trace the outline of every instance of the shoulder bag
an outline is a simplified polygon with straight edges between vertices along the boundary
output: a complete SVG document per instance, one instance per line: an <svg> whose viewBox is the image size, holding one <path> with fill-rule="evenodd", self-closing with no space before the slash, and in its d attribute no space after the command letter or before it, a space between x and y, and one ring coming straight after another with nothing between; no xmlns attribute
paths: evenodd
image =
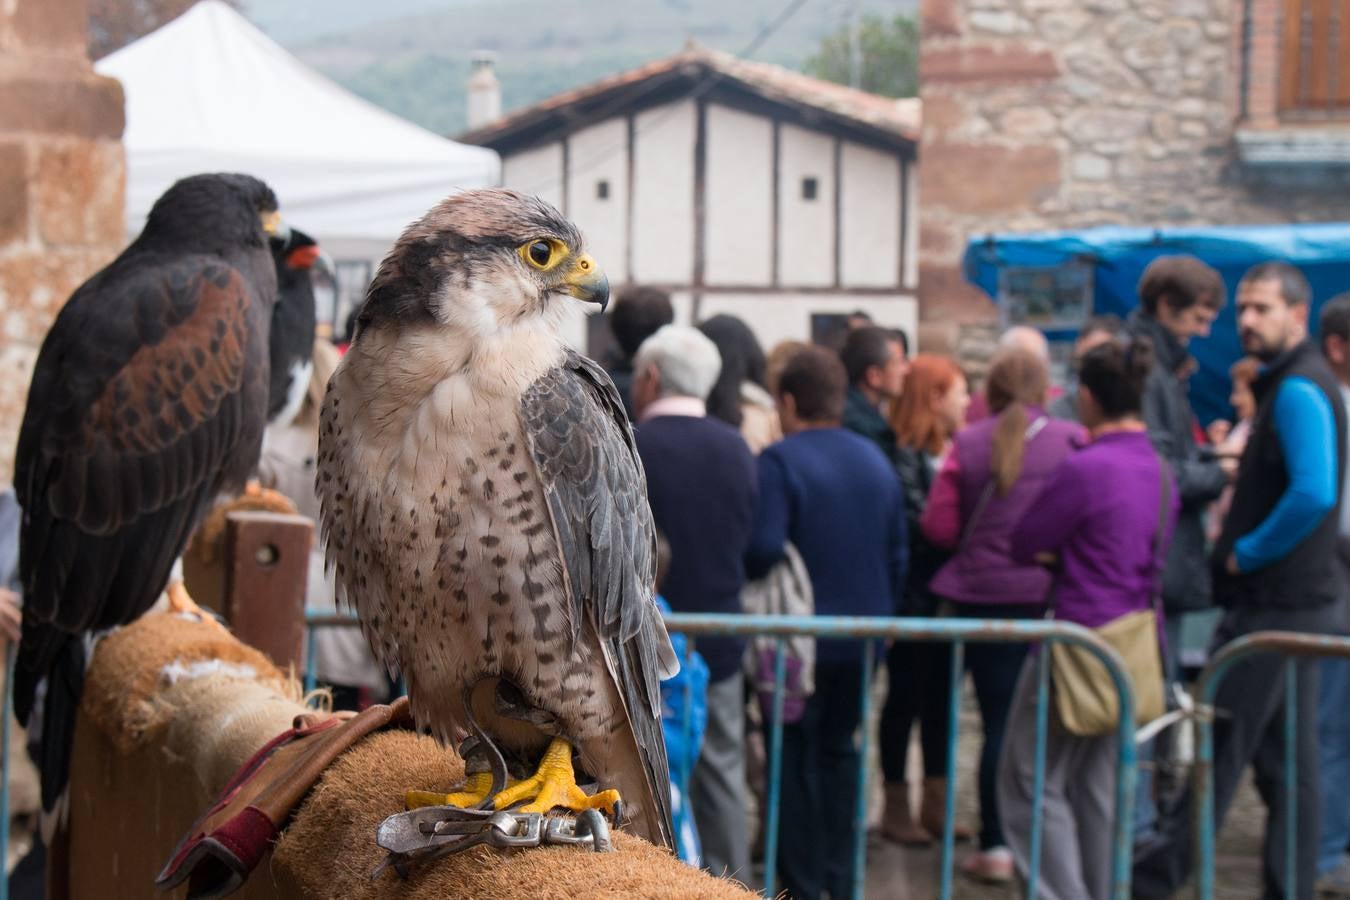
<svg viewBox="0 0 1350 900"><path fill-rule="evenodd" d="M1121 655L1134 697L1136 725L1142 725L1162 715L1165 709L1163 676L1158 633L1161 616L1161 581L1171 489L1168 464L1159 458L1160 499L1158 524L1154 544L1154 555L1158 566L1150 608L1130 612L1092 630ZM1119 702L1114 682L1104 664L1087 648L1053 640L1049 646L1056 712L1065 731L1076 736L1093 737L1114 733L1119 724Z"/></svg>

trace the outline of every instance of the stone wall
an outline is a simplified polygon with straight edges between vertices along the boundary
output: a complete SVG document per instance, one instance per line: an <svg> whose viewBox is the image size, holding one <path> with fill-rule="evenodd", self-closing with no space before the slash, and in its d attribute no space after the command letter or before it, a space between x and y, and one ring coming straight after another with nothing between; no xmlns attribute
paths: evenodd
<svg viewBox="0 0 1350 900"><path fill-rule="evenodd" d="M124 241L124 158L120 141L124 125L123 94L119 82L96 75L86 55L87 8L85 0L0 0L0 485L11 480L13 455L33 363L50 323L75 287L114 256Z"/></svg>
<svg viewBox="0 0 1350 900"><path fill-rule="evenodd" d="M1106 225L1238 224L1345 219L1350 197L1346 189L1269 187L1257 183L1238 161L1234 140L1240 109L1242 0L923 0L920 73L924 120L920 157L920 304L926 332L936 342L954 346L960 326L996 319L994 304L960 277L959 262L969 237L995 231L1033 231ZM1273 104L1274 22L1265 20L1255 27L1249 55L1248 127L1273 124L1262 111ZM1276 0L1254 0L1255 12L1272 20Z"/></svg>

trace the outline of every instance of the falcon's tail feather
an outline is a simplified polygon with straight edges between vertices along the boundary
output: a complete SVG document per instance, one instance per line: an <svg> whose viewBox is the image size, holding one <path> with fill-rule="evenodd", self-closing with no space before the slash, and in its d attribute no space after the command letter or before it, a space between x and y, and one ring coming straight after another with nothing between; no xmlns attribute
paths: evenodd
<svg viewBox="0 0 1350 900"><path fill-rule="evenodd" d="M610 655L618 669L615 674L620 687L650 800L645 823L639 823L640 834L652 843L671 849L675 848L671 808L669 766L662 723L658 671L665 654L674 657L659 614L654 607L646 616L637 637L621 644L612 638L608 640ZM652 652L662 646L664 651Z"/></svg>

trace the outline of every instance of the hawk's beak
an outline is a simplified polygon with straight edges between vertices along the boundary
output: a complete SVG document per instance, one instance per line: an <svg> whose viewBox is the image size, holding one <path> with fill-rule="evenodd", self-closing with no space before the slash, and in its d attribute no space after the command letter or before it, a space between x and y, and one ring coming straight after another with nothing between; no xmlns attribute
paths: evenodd
<svg viewBox="0 0 1350 900"><path fill-rule="evenodd" d="M271 238L283 243L290 239L290 228L283 221L279 212L275 210L261 214L262 227L265 233Z"/></svg>
<svg viewBox="0 0 1350 900"><path fill-rule="evenodd" d="M592 257L588 253L577 258L571 269L564 278L565 291L572 296L585 302L598 304L602 312L607 308L609 297L609 283L607 277Z"/></svg>

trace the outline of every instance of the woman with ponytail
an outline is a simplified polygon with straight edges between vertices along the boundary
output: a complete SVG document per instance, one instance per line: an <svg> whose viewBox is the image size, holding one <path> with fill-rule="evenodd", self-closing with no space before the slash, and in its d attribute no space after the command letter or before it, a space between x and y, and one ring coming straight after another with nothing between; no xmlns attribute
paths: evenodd
<svg viewBox="0 0 1350 900"><path fill-rule="evenodd" d="M1012 555L1013 530L1081 433L1078 425L1049 417L1044 411L1050 376L1044 358L1020 349L1008 349L996 356L985 387L992 416L958 431L933 487L921 520L924 536L934 545L955 550L930 583L932 593L950 603L953 615L984 619L1029 619L1043 616L1051 576L1040 566L1015 560ZM966 647L966 669L971 673L983 726L984 742L979 766L980 848L962 863L962 872L985 882L1007 882L1013 878L1013 857L1003 834L997 804L997 766L1015 683L1028 649L1024 643L980 643Z"/></svg>
<svg viewBox="0 0 1350 900"><path fill-rule="evenodd" d="M1131 343L1113 341L1090 350L1082 360L1078 398L1080 420L1090 431L1090 443L1064 460L1016 527L1012 544L1013 558L1024 564L1045 563L1059 571L1050 603L1054 618L1097 629L1132 613L1153 608L1161 615L1161 570L1180 505L1174 478L1153 449L1142 417L1141 402L1144 384L1155 359L1151 340L1139 336ZM1115 791L1115 734L1084 737L1052 724L1046 735L1043 813L1043 846L1056 849L1042 854L1037 896L1051 900L1103 900L1110 896L1112 833ZM1035 667L1029 660L1018 680L998 778L1000 807L1020 872L1028 872L1035 778Z"/></svg>

